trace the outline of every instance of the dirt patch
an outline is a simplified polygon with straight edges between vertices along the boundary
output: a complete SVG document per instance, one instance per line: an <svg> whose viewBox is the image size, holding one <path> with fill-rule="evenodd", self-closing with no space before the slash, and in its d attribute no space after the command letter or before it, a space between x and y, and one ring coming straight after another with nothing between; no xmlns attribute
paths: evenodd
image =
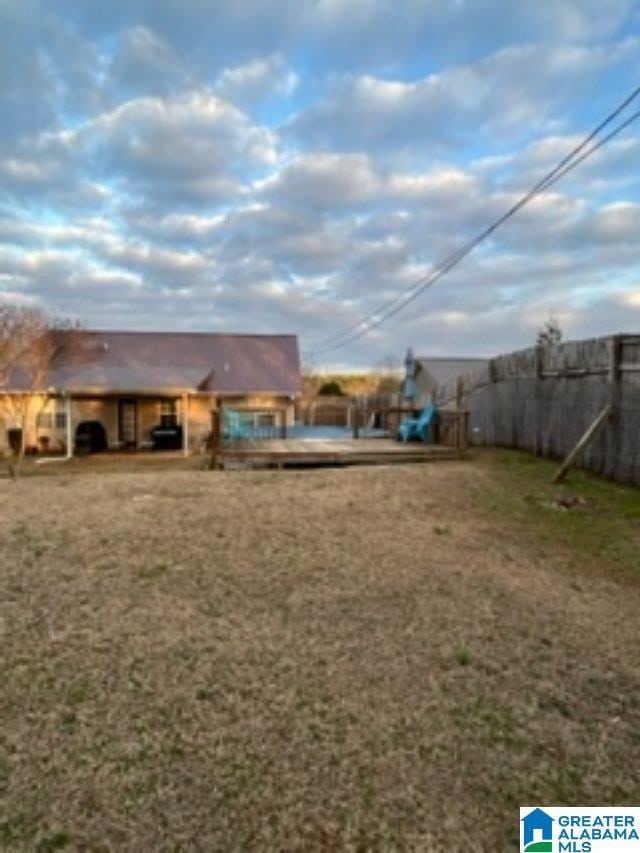
<svg viewBox="0 0 640 853"><path fill-rule="evenodd" d="M637 624L640 586L618 553L583 548L565 526L583 522L592 504L559 511L539 507L548 499L542 468L525 477L510 461L485 455L474 462L306 472L228 472L180 471L36 478L0 483L0 666L4 676L0 705L0 848L10 850L423 850L512 849L516 843L520 803L632 803L640 787ZM607 524L609 485L596 495L600 525ZM636 524L631 498L624 531Z"/></svg>

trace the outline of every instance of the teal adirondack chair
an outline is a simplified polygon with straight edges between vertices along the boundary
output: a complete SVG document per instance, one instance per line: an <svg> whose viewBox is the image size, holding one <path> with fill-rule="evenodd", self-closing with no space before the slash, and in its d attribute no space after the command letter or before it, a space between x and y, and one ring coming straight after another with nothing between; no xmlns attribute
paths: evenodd
<svg viewBox="0 0 640 853"><path fill-rule="evenodd" d="M434 421L436 414L436 407L431 403L425 407L417 418L406 418L402 421L398 430L398 439L406 443L411 440L419 440L424 442L428 442L429 429Z"/></svg>
<svg viewBox="0 0 640 853"><path fill-rule="evenodd" d="M249 440L253 438L254 434L252 426L244 416L244 419L241 413L232 409L224 409L223 436L227 439L232 441L239 440Z"/></svg>

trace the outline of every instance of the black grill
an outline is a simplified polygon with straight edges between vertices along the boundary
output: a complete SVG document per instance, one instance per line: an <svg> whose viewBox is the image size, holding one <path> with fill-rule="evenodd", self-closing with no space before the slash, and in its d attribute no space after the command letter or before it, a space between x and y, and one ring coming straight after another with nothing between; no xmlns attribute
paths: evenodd
<svg viewBox="0 0 640 853"><path fill-rule="evenodd" d="M154 450L176 450L182 447L183 434L181 425L157 425L150 430L151 439L153 443Z"/></svg>

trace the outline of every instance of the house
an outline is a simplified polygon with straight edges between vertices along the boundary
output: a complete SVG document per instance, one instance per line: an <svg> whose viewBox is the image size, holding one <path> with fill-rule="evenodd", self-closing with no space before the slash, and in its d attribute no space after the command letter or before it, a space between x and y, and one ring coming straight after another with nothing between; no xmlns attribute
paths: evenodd
<svg viewBox="0 0 640 853"><path fill-rule="evenodd" d="M403 387L403 398L414 402L416 408L424 406L435 391L460 376L464 376L481 370L487 367L488 360L474 357L441 357L417 356L409 349L405 358L405 379Z"/></svg>
<svg viewBox="0 0 640 853"><path fill-rule="evenodd" d="M295 401L301 387L298 343L295 335L98 331L83 331L83 358L61 364L49 373L38 391L34 417L25 426L27 447L71 452L79 434L90 435L94 448L143 448L152 446L152 430L157 427L173 428L185 453L202 446L211 430L211 409L221 405L252 411L262 425L282 426L293 422ZM21 387L19 372L7 384L7 394L15 396L30 389ZM0 444L7 444L7 429L0 431Z"/></svg>
<svg viewBox="0 0 640 853"><path fill-rule="evenodd" d="M551 849L553 830L552 826L554 819L548 814L540 808L535 808L522 819L523 826L522 839L525 847L530 844L534 844L536 850ZM548 846L540 846L546 843Z"/></svg>

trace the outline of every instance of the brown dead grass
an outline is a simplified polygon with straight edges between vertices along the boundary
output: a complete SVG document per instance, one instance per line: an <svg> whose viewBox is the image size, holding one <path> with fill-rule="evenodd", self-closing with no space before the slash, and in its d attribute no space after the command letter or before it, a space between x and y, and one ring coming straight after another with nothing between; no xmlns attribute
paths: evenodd
<svg viewBox="0 0 640 853"><path fill-rule="evenodd" d="M0 848L8 850L174 851L509 850L516 846L519 803L636 803L640 789L640 730L637 626L640 592L636 579L548 531L542 536L528 516L505 516L486 501L521 487L509 469L484 456L476 462L304 472L218 472L180 471L36 478L0 483L0 673Z"/></svg>

